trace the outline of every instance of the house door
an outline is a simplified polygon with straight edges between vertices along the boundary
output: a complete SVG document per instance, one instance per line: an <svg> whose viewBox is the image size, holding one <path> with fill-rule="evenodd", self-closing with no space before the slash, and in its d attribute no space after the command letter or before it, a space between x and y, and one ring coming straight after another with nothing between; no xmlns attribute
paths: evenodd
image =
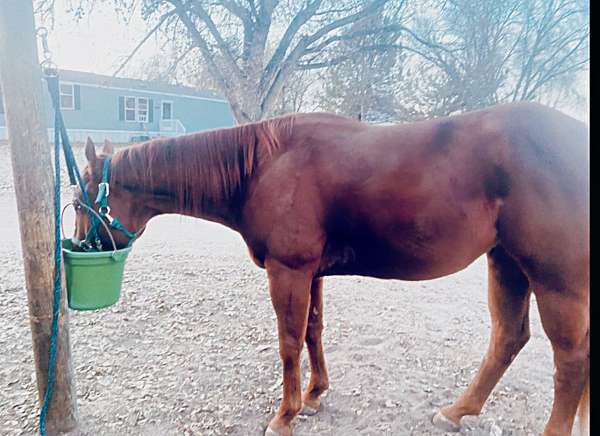
<svg viewBox="0 0 600 436"><path fill-rule="evenodd" d="M160 127L161 131L172 131L175 127L173 121L173 113L172 111L173 107L173 103L170 101L161 101L161 118Z"/></svg>
<svg viewBox="0 0 600 436"><path fill-rule="evenodd" d="M172 120L172 102L170 101L162 101L162 108L161 112L162 114L161 119L164 120Z"/></svg>

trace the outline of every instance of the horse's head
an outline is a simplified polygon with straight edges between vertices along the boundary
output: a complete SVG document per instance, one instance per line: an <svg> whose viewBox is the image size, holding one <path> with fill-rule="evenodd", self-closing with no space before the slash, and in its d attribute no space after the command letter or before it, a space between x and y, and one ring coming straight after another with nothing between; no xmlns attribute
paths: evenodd
<svg viewBox="0 0 600 436"><path fill-rule="evenodd" d="M82 172L82 177L87 194L95 212L102 217L103 222L108 226L118 249L126 247L132 239L128 232L141 234L147 220L141 215L140 200L135 198L134 194L128 191L114 181L108 185L107 207L96 203L100 185L103 181L103 169L108 158L112 158L113 150L112 144L106 140L101 154L97 155L94 143L88 138L85 149L87 162ZM90 215L85 205L82 192L77 190L75 196L76 217L75 222L75 238L84 241L90 227ZM104 250L112 250L113 246L105 225L98 224L98 235ZM119 229L114 220L120 224L124 230Z"/></svg>

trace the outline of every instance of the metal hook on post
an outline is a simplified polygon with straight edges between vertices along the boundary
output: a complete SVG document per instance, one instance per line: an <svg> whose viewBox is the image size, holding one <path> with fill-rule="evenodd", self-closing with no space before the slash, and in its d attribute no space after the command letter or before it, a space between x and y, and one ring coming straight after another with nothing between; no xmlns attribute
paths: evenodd
<svg viewBox="0 0 600 436"><path fill-rule="evenodd" d="M52 53L49 48L48 39L48 31L46 27L42 26L36 30L36 36L40 39L42 47L43 53L43 60L40 64L44 72L48 76L57 76L58 73L56 64L52 60Z"/></svg>

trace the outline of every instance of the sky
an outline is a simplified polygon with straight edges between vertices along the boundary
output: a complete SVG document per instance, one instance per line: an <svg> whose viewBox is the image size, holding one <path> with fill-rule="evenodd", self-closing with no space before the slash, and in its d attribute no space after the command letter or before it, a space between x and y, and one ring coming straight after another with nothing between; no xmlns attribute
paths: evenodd
<svg viewBox="0 0 600 436"><path fill-rule="evenodd" d="M147 26L142 19L139 11L135 11L129 23L124 23L117 15L111 4L97 3L91 15L78 21L67 11L68 0L56 0L55 7L55 19L54 28L50 30L49 23L45 23L50 32L48 42L53 56L53 60L60 69L67 69L111 75L115 72L123 60L129 55L145 34ZM131 61L132 66L139 65L142 60L161 51L155 39L151 37Z"/></svg>

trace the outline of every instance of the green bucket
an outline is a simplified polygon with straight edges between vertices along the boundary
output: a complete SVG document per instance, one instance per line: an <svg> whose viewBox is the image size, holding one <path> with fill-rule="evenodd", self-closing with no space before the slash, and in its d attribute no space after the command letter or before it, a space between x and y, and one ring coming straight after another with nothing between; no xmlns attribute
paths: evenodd
<svg viewBox="0 0 600 436"><path fill-rule="evenodd" d="M125 261L132 247L113 251L93 252L77 252L72 250L73 246L70 239L62 239L62 248L67 285L68 303L70 308L76 310L93 310L111 306L119 300L123 276Z"/></svg>

